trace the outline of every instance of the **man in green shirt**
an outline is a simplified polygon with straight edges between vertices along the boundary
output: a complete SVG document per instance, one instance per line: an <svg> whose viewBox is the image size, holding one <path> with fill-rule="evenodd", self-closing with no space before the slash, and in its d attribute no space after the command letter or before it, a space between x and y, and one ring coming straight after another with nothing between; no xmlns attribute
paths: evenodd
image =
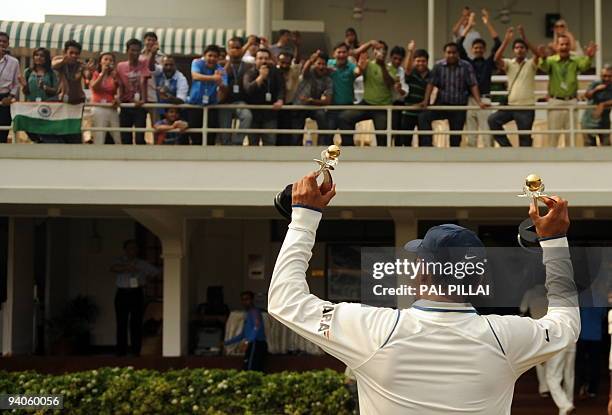
<svg viewBox="0 0 612 415"><path fill-rule="evenodd" d="M585 56L574 56L570 54L571 50L571 40L565 35L560 35L556 42L557 54L550 56L540 62L540 69L549 74L548 95L549 93L549 105L554 106L568 106L575 105L577 101L578 81L578 74L587 71L591 66L592 60L597 50L597 45L590 43L585 50ZM549 130L569 129L570 122L568 110L548 111L548 126ZM549 140L550 146L554 147L558 146L560 134L549 134ZM574 111L574 125L577 126L577 111Z"/></svg>
<svg viewBox="0 0 612 415"><path fill-rule="evenodd" d="M358 65L360 71L364 77L364 98L360 105L392 105L392 92L397 76L397 71L395 67L386 65L385 61L388 50L387 44L383 41L370 41L356 50L355 54L359 56ZM340 115L339 122L340 129L345 130L350 130L354 129L357 122L369 119L372 119L376 130L382 130L386 129L387 123L387 113L383 110L347 110ZM387 146L387 138L385 134L377 134L377 146ZM374 48L374 59L368 60L367 49ZM343 145L351 145L353 140L343 137Z"/></svg>

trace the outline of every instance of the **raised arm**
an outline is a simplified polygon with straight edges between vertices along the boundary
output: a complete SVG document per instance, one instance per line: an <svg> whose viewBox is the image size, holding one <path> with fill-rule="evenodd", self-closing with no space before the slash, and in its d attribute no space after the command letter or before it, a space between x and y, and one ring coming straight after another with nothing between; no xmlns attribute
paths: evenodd
<svg viewBox="0 0 612 415"><path fill-rule="evenodd" d="M529 41L526 36L524 28L522 25L518 25L517 29L521 38L526 44L528 48L532 53L534 57L534 65L538 65L540 57L540 52L538 48L530 42Z"/></svg>
<svg viewBox="0 0 612 415"><path fill-rule="evenodd" d="M545 200L549 210L545 216L540 216L532 203L530 210L530 216L534 222L543 252L543 262L546 268L546 286L549 305L547 315L538 320L515 316L491 316L492 327L496 333L508 359L517 376L537 364L547 360L554 355L577 341L580 331L580 319L577 294L566 234L569 227L569 219L566 201L556 196Z"/></svg>
<svg viewBox="0 0 612 415"><path fill-rule="evenodd" d="M469 17L471 12L470 8L466 6L462 9L461 14L457 21L456 22L453 26L452 30L452 34L458 37L462 37L462 33L460 33L461 26L467 23Z"/></svg>
<svg viewBox="0 0 612 415"><path fill-rule="evenodd" d="M404 67L406 74L410 74L412 71L414 56L414 55L416 48L416 44L414 40L411 40L408 44L406 48L407 52L407 54L406 58L404 62Z"/></svg>
<svg viewBox="0 0 612 415"><path fill-rule="evenodd" d="M497 32L491 22L490 17L488 10L483 8L481 11L481 17L483 22L487 28L491 37L495 39L499 37Z"/></svg>
<svg viewBox="0 0 612 415"><path fill-rule="evenodd" d="M367 52L370 48L376 47L379 43L378 41L374 40L370 40L359 47L353 51L354 56L359 56L363 53Z"/></svg>
<svg viewBox="0 0 612 415"><path fill-rule="evenodd" d="M504 39L501 45L495 54L494 59L497 67L501 70L505 70L505 64L503 58L505 50L512 40L514 36L514 32L512 27L509 27L506 32Z"/></svg>
<svg viewBox="0 0 612 415"><path fill-rule="evenodd" d="M292 199L293 207L292 219L275 265L268 294L268 313L300 335L316 344L352 368L359 366L375 353L392 333L399 315L399 311L383 308L365 307L360 304L341 303L337 304L322 300L310 293L306 278L306 272L315 240L315 235L323 210L335 194L335 188L318 188L314 174L310 174L293 185Z"/></svg>

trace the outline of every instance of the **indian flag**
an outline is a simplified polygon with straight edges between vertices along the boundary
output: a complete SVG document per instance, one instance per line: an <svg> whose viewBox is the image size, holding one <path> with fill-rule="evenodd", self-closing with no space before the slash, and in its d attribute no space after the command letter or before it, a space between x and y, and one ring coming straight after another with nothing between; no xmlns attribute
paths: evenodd
<svg viewBox="0 0 612 415"><path fill-rule="evenodd" d="M11 113L13 121L13 127L15 131L24 131L39 134L51 134L55 135L72 134L77 134L81 133L81 122L84 104L74 105L56 102L16 102L11 105Z"/></svg>

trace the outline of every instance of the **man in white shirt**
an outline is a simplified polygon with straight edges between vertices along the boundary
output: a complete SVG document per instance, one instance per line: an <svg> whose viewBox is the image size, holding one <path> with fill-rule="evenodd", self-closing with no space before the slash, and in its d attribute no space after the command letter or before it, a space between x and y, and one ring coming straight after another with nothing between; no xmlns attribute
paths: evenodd
<svg viewBox="0 0 612 415"><path fill-rule="evenodd" d="M335 188L318 186L313 173L293 185L292 201L293 205L292 221L277 260L268 294L268 313L346 364L354 373L358 383L361 414L435 414L468 413L473 415L510 414L514 385L520 375L535 365L546 360L577 340L580 330L580 320L566 233L569 226L567 202L557 197L545 200L550 211L542 218L532 205L530 212L543 248L543 261L546 267L549 306L547 315L539 320L514 316L480 316L470 304L457 302L456 297L431 296L420 299L410 309L399 310L346 303L335 304L310 295L306 279L306 272L322 211L335 195ZM442 225L431 229L423 240L410 242L407 248L434 249L447 243L446 248L465 245L452 245L456 239L471 240L471 246L484 248L473 232L455 225Z"/></svg>
<svg viewBox="0 0 612 415"><path fill-rule="evenodd" d="M19 61L8 54L9 42L9 35L4 32L0 32L0 126L5 127L10 126L12 121L11 116L10 106L12 102L16 101L19 90L19 85L18 77L20 72ZM0 143L7 143L8 130L0 130Z"/></svg>

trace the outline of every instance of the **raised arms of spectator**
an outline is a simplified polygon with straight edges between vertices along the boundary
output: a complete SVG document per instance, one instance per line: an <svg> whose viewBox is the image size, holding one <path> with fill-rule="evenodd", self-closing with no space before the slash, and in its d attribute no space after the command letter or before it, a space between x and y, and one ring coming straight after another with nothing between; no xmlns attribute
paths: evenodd
<svg viewBox="0 0 612 415"><path fill-rule="evenodd" d="M51 65L52 65L52 69L56 70L61 69L66 62L66 56L64 55L60 55L52 58Z"/></svg>
<svg viewBox="0 0 612 415"><path fill-rule="evenodd" d="M309 73L310 68L315 62L320 55L321 51L322 50L318 49L308 58L310 59L306 60L301 69L301 74L304 75Z"/></svg>
<svg viewBox="0 0 612 415"><path fill-rule="evenodd" d="M353 51L354 56L358 57L365 52L367 52L370 48L377 47L380 43L376 40L370 40L359 47Z"/></svg>
<svg viewBox="0 0 612 415"><path fill-rule="evenodd" d="M509 27L506 32L504 39L501 45L495 53L494 60L499 70L505 70L505 64L503 59L504 53L508 45L511 43L514 36L514 31L513 27Z"/></svg>
<svg viewBox="0 0 612 415"><path fill-rule="evenodd" d="M368 62L368 57L366 53L361 53L363 54L358 55L358 63L357 67L359 70L361 75L366 73Z"/></svg>
<svg viewBox="0 0 612 415"><path fill-rule="evenodd" d="M499 37L497 32L490 20L490 18L488 10L483 8L481 11L481 17L483 22L487 28L491 37L495 40L496 39L497 39L499 43Z"/></svg>
<svg viewBox="0 0 612 415"><path fill-rule="evenodd" d="M416 44L414 40L412 40L407 44L406 51L407 49L407 54L406 58L404 62L405 73L409 75L412 71L413 62L414 58L414 54L416 49Z"/></svg>
<svg viewBox="0 0 612 415"><path fill-rule="evenodd" d="M471 12L469 6L468 8L467 6L462 9L461 14L459 18L454 25L452 29L453 36L454 35L458 37L462 36L462 33L460 33L461 26L462 26L467 23Z"/></svg>
<svg viewBox="0 0 612 415"><path fill-rule="evenodd" d="M591 41L585 49L585 56L578 57L578 69L582 72L589 70L592 64L592 60L595 56L598 49L598 45Z"/></svg>
<svg viewBox="0 0 612 415"><path fill-rule="evenodd" d="M532 53L534 57L534 65L538 65L540 57L540 52L537 47L530 42L529 41L526 36L525 33L524 27L522 25L518 25L517 28L522 40L525 42L528 48Z"/></svg>
<svg viewBox="0 0 612 415"><path fill-rule="evenodd" d="M600 91L607 89L607 85L603 83L601 83L593 87L588 89L585 93L586 98L588 99L592 99L595 94Z"/></svg>

